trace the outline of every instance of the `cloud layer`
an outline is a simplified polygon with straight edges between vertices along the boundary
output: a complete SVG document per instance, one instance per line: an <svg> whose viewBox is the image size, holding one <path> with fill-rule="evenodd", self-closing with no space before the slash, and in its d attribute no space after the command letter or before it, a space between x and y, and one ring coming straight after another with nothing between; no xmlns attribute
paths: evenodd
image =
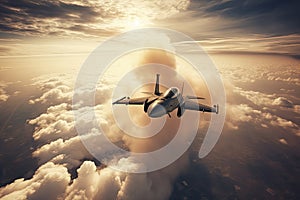
<svg viewBox="0 0 300 200"><path fill-rule="evenodd" d="M172 191L172 184L175 179L188 163L187 155L185 155L171 165L161 170L149 173L139 174L129 174L117 171L107 167L101 163L97 165L91 161L84 161L94 159L82 143L82 139L76 132L73 112L80 112L82 117L89 109L95 109L101 127L108 132L107 136L113 141L133 151L143 151L147 152L158 144L166 142L177 131L174 127L170 125L163 129L159 138L154 139L149 142L140 142L130 137L123 134L117 127L114 122L110 112L106 110L109 106L110 93L114 83L109 82L105 79L100 81L97 91L101 97L96 106L91 107L91 105L76 101L72 111L71 103L73 92L73 78L67 75L44 76L33 79L33 85L43 92L41 96L30 100L29 104L47 105L48 107L45 112L33 119L29 119L27 122L35 127L33 135L34 140L38 144L32 155L37 158L39 167L31 179L27 180L19 179L4 187L0 188L0 196L5 199L9 199L17 196L21 199L37 199L44 197L51 199L154 199L167 199L170 195ZM156 53L152 54L148 52L142 60L143 64L155 62L171 64L175 67L175 59L171 56L167 54L160 55ZM105 148L104 144L96 138L99 133L98 128L92 128L83 136L85 141L89 141L94 149ZM139 168L143 166L128 155L115 163L118 168ZM81 89L83 98L92 91L89 85L84 84ZM83 117L80 123L88 127L88 124L93 122ZM69 172L74 170L78 172L74 174Z"/></svg>
<svg viewBox="0 0 300 200"><path fill-rule="evenodd" d="M52 199L141 199L167 199L174 188L174 180L187 166L189 162L189 155L185 155L172 165L160 171L146 174L128 174L112 170L97 162L93 158L83 145L75 130L71 102L74 78L64 74L59 75L55 74L33 79L33 86L42 92L41 96L31 98L31 106L46 106L47 108L43 113L27 121L30 125L34 126L33 137L37 146L33 151L33 156L39 160L38 167L30 179L18 179L11 183L0 188L0 196L4 199L39 199L45 195ZM299 128L299 112L300 98L298 93L297 70L300 63L290 58L254 57L242 56L226 60L214 58L224 80L227 94L227 117L219 147L227 140L235 138L245 139L248 146L255 137L255 144L264 139L263 146L268 150L264 145L271 142L270 151L279 148L293 148L300 135ZM107 98L102 98L95 108L101 124L115 134L108 135L113 141L118 142L136 151L146 150L154 145L143 145L137 146L135 142L123 136L111 120L103 116L107 111L103 105L108 104ZM99 83L99 89L97 95L108 97L114 85L113 80L105 79ZM236 161L228 160L233 162L221 169L227 177L233 176L232 181L244 190L245 186L233 175L239 175L240 171L235 174L229 166L234 165ZM233 150L222 151L222 158L237 149L241 151L237 156L245 155L254 157L251 153L250 147L238 149L238 144L232 145L232 140L230 144ZM123 167L141 167L128 158L121 160L116 164ZM158 54L144 57L145 63L154 60L159 63ZM98 132L97 128L89 131L86 137L93 141L94 137ZM176 61L170 56L165 63L175 67ZM85 113L90 107L86 106L77 112ZM89 84L81 92L90 92ZM212 163L217 165L218 157L213 157ZM249 173L248 168L243 165L245 173ZM94 142L95 146L102 147L99 142ZM237 162L248 162L247 158ZM212 174L217 169L212 168ZM219 153L212 152L213 156ZM233 132L236 137L231 137ZM200 160L204 163L208 160ZM275 159L276 164L281 165ZM88 123L86 120L81 123Z"/></svg>

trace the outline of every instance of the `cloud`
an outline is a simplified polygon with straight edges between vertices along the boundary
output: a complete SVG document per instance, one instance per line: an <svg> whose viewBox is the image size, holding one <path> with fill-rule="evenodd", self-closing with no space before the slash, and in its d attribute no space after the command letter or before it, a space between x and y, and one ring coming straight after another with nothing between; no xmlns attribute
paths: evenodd
<svg viewBox="0 0 300 200"><path fill-rule="evenodd" d="M272 114L263 110L258 110L251 107L249 105L243 104L236 105L232 104L228 104L226 105L227 111L226 123L229 128L233 130L238 130L240 125L244 123L246 123L254 125L258 127L268 128L272 126L275 127L279 127L294 133L294 134L298 136L299 134L298 130L299 126L295 123L289 120L280 117L274 114Z"/></svg>
<svg viewBox="0 0 300 200"><path fill-rule="evenodd" d="M80 167L77 171L78 171L78 178L74 179L72 184L66 189L65 199L116 199L119 190L120 190L122 182L121 183L120 173L113 170L109 168L102 169L102 170L98 169L93 162L89 161L85 161Z"/></svg>
<svg viewBox="0 0 300 200"><path fill-rule="evenodd" d="M234 92L238 94L247 98L247 100L251 101L253 103L258 106L265 106L267 107L278 106L276 107L280 106L285 108L289 108L293 109L294 107L294 103L285 97L275 97L278 95L272 94L272 95L259 92L255 91L250 91L242 90L242 89L238 87L234 87ZM297 112L296 108L295 107L295 112Z"/></svg>
<svg viewBox="0 0 300 200"><path fill-rule="evenodd" d="M128 174L116 171L109 168L99 168L91 161L85 161L77 170L78 176L71 181L70 175L64 166L48 162L37 169L37 170L31 179L27 180L21 179L16 180L12 183L4 187L0 188L0 196L3 199L9 199L13 198L20 199L62 199L134 199L167 199L171 192L171 184L166 183L174 179L172 173L178 172L177 166L167 168L161 172L155 172L147 174ZM161 187L167 184L170 188Z"/></svg>
<svg viewBox="0 0 300 200"><path fill-rule="evenodd" d="M71 76L64 74L60 74L55 78L53 78L53 75L49 77L49 75L33 79L34 82L33 85L36 86L44 92L41 96L35 99L28 100L30 104L34 104L39 102L44 103L50 102L54 103L58 103L69 102L72 98L73 92L72 94L73 84L73 80Z"/></svg>
<svg viewBox="0 0 300 200"><path fill-rule="evenodd" d="M299 129L298 118L295 113L299 112L299 97L294 88L298 87L295 80L298 74L297 69L299 62L291 58L286 58L270 56L245 56L241 55L236 57L228 56L213 57L213 59L220 70L224 82L227 95L227 100L226 109L227 113L226 118L226 124L230 130L240 130L244 127L250 125L261 130L260 128L281 130L281 131L294 134L297 136L299 135L298 127Z"/></svg>
<svg viewBox="0 0 300 200"><path fill-rule="evenodd" d="M67 164L68 164L68 168L73 169L71 168L77 167L79 163L80 164L82 159L89 158L93 158L90 154L85 148L82 143L80 137L77 136L72 138L68 140L58 139L49 143L44 145L33 152L33 156L39 158L39 163L45 163L53 159L59 163L63 162ZM60 155L64 155L66 156L56 157ZM69 164L68 161L72 161Z"/></svg>
<svg viewBox="0 0 300 200"><path fill-rule="evenodd" d="M69 92L66 92L70 90L69 89L67 86L60 86L58 87L57 87L48 91L45 93L40 97L34 100L30 100L29 102L30 104L34 104L38 102L45 103L48 101L50 102L57 101L65 102L67 100L71 98L69 97L73 94Z"/></svg>
<svg viewBox="0 0 300 200"><path fill-rule="evenodd" d="M253 91L247 91L243 90L240 88L236 87L234 92L235 92L245 97L252 102L257 105L271 105L273 102L274 97L275 99L275 95L271 95L262 93L261 92Z"/></svg>
<svg viewBox="0 0 300 200"><path fill-rule="evenodd" d="M267 119L269 119L271 124L275 126L279 126L285 128L292 128L296 131L299 127L298 125L293 122L282 118L277 116L273 116L269 113L263 113L263 116Z"/></svg>
<svg viewBox="0 0 300 200"><path fill-rule="evenodd" d="M155 172L147 174L127 174L116 171L109 168L98 169L93 162L89 161L85 161L78 170L78 178L74 179L72 184L67 188L65 195L65 199L72 199L76 198L83 199L130 199L134 200L143 199L167 199L170 194L171 190L171 184L167 183L167 182L171 181L169 176L173 176L171 171L178 171L173 169L165 170L162 172ZM166 188L165 185L169 185L169 188ZM128 164L132 164L129 161Z"/></svg>
<svg viewBox="0 0 300 200"><path fill-rule="evenodd" d="M279 140L279 141L281 144L288 145L287 141L283 138L282 138L280 139Z"/></svg>
<svg viewBox="0 0 300 200"><path fill-rule="evenodd" d="M0 71L4 71L12 69L12 67L0 67Z"/></svg>
<svg viewBox="0 0 300 200"><path fill-rule="evenodd" d="M289 101L287 98L283 97L279 97L275 99L272 103L272 105L282 106L283 107L292 108L294 107L293 102Z"/></svg>
<svg viewBox="0 0 300 200"><path fill-rule="evenodd" d="M255 110L249 106L245 104L236 105L228 104L226 106L227 117L226 120L228 127L232 129L237 130L239 129L239 124L244 123L249 123L253 122L258 118L260 117L261 111L257 110Z"/></svg>
<svg viewBox="0 0 300 200"><path fill-rule="evenodd" d="M46 112L35 118L27 121L30 124L35 126L33 137L39 144L39 148L33 152L33 156L39 158L39 163L42 164L50 161L57 164L63 164L69 169L75 168L81 165L83 159L92 159L91 155L85 148L80 139L75 128L74 113L72 109L71 101L73 96L73 76L62 74L51 74L53 75L42 76L34 79L33 85L35 86L43 92L40 97L29 101L29 103L46 103L52 105L47 108ZM107 98L109 96L104 94L111 89L103 86L103 88L96 90ZM82 91L83 98L87 93L91 92L91 88L86 84ZM100 117L103 113L102 104L94 107ZM84 107L77 111L83 114L91 108L82 106ZM93 134L97 130L90 130L91 134L87 136L92 140L93 138ZM90 121L83 121L82 123L88 124ZM100 81L99 86L103 85ZM48 95L53 93L56 95ZM97 145L101 145L99 142Z"/></svg>
<svg viewBox="0 0 300 200"><path fill-rule="evenodd" d="M295 105L294 107L294 111L297 113L300 113L300 105Z"/></svg>
<svg viewBox="0 0 300 200"><path fill-rule="evenodd" d="M6 93L5 89L7 86L8 85L3 82L0 82L0 103L2 101L3 102L7 101L7 100L9 97L10 96Z"/></svg>
<svg viewBox="0 0 300 200"><path fill-rule="evenodd" d="M66 103L70 104L72 100L74 94L73 88L74 90L75 76L68 74L52 74L50 75L43 76L33 79L32 85L35 86L43 92L41 96L37 98L29 100L29 104L43 103L44 104L48 103L49 104L59 104ZM111 92L114 86L113 82L104 77L97 84L95 94L96 92L96 96L103 96L107 97ZM93 92L94 87L92 84L88 83L77 88L77 95L84 97ZM105 102L109 98L100 98L96 99L96 104L100 104ZM90 99L83 99L89 103Z"/></svg>
<svg viewBox="0 0 300 200"><path fill-rule="evenodd" d="M36 128L33 134L33 138L36 140L40 139L46 141L50 141L57 138L70 139L68 138L73 137L75 132L74 127L74 120L73 111L71 110L71 106L65 103L63 103L58 105L49 107L46 113L42 114L36 118L34 119L28 120L28 123L36 126Z"/></svg>
<svg viewBox="0 0 300 200"><path fill-rule="evenodd" d="M63 196L62 195L66 189L70 181L70 175L65 167L49 162L39 167L31 179L27 180L23 178L15 180L14 182L4 187L0 188L0 195L1 199L42 199L56 199Z"/></svg>
<svg viewBox="0 0 300 200"><path fill-rule="evenodd" d="M267 80L271 80L278 81L286 82L290 84L294 84L299 86L300 85L300 81L299 76L300 74L298 70L297 69L293 69L294 67L300 65L297 63L296 65L296 63L294 64L292 63L290 68L288 69L278 71L276 70L268 72L265 76L267 77Z"/></svg>
<svg viewBox="0 0 300 200"><path fill-rule="evenodd" d="M261 34L250 35L246 34L234 35L236 34L229 34L222 37L218 36L213 36L209 37L199 38L199 44L203 46L209 53L220 53L243 54L241 53L248 54L272 54L279 55L277 54L292 55L297 55L300 49L299 41L300 35L296 34L291 34L280 36L272 36Z"/></svg>
<svg viewBox="0 0 300 200"><path fill-rule="evenodd" d="M278 95L281 93L277 90L287 90L292 91L294 85L299 85L299 78L298 78L300 74L298 68L300 64L299 60L294 59L290 57L285 56L281 56L252 54L244 54L240 53L238 54L225 55L219 54L211 54L213 60L220 71L222 75L223 79L226 79L231 82L235 86L249 90L262 92L267 93L271 95L274 93ZM268 88L264 87L268 83Z"/></svg>

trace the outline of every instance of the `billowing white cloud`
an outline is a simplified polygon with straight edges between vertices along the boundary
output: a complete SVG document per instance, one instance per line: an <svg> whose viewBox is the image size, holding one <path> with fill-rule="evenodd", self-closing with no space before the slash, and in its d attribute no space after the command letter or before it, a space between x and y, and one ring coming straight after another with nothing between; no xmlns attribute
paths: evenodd
<svg viewBox="0 0 300 200"><path fill-rule="evenodd" d="M72 97L73 79L70 75L63 74L59 74L54 79L53 75L49 75L40 77L33 79L34 83L32 84L37 87L43 91L44 93L39 97L35 99L29 101L30 104L34 104L38 102L44 103L48 102L55 103L59 103L68 102L70 101Z"/></svg>
<svg viewBox="0 0 300 200"><path fill-rule="evenodd" d="M275 126L279 126L285 128L293 128L297 130L299 127L298 125L293 122L282 118L277 116L274 116L269 113L263 113L263 117L264 115L266 119L269 119L271 124Z"/></svg>
<svg viewBox="0 0 300 200"><path fill-rule="evenodd" d="M74 123L74 115L72 109L71 111L71 106L66 103L63 103L58 105L49 107L46 112L47 113L42 114L36 118L34 119L28 120L28 123L36 126L33 136L35 140L39 140L50 141L59 138L68 139L75 136Z"/></svg>
<svg viewBox="0 0 300 200"><path fill-rule="evenodd" d="M71 98L69 97L73 94L69 92L68 93L69 88L65 86L60 86L53 89L52 89L43 94L42 96L34 100L30 100L29 103L33 104L38 102L45 103L50 99L50 100L54 100L49 102L58 101L64 102L69 99Z"/></svg>
<svg viewBox="0 0 300 200"><path fill-rule="evenodd" d="M53 162L62 163L66 163L68 166L68 168L73 168L78 166L84 158L89 158L91 159L92 157L82 144L79 136L77 136L70 139L66 140L61 139L61 138L44 145L36 150L33 154L34 157L38 157L40 163L44 163L50 160L54 159ZM69 163L67 162L72 161ZM64 156L59 156L62 155Z"/></svg>
<svg viewBox="0 0 300 200"><path fill-rule="evenodd" d="M298 133L299 126L295 123L289 120L287 120L276 115L263 110L257 110L253 108L248 105L244 104L237 105L227 104L227 115L226 122L229 128L236 130L238 130L241 123L247 123L252 124L266 128L267 128L271 126L276 127L280 127L288 130L292 132L297 135L299 135L299 131Z"/></svg>
<svg viewBox="0 0 300 200"><path fill-rule="evenodd" d="M290 100L288 98L284 97L281 96L277 97L279 95L273 94L266 94L256 91L249 91L243 90L243 89L238 87L234 87L233 92L234 92L244 97L248 100L255 104L255 105L260 106L271 108L276 106L277 109L281 109L279 108L282 107L282 109L293 109L296 113L297 111L297 107L294 107L294 103Z"/></svg>
<svg viewBox="0 0 300 200"><path fill-rule="evenodd" d="M241 95L242 96L246 97L249 100L255 104L260 106L263 105L272 105L275 99L275 95L271 95L262 93L261 92L253 91L246 91L241 88L237 87L236 86L234 92Z"/></svg>
<svg viewBox="0 0 300 200"><path fill-rule="evenodd" d="M285 107L289 108L293 108L294 107L293 102L284 97L279 97L275 99L272 103L272 105L276 105Z"/></svg>
<svg viewBox="0 0 300 200"><path fill-rule="evenodd" d="M74 179L72 184L69 186L65 192L65 199L69 200L76 199L116 199L118 191L120 190L122 184L121 179L119 175L120 173L113 170L109 168L105 168L101 170L96 168L95 164L90 161L85 161L80 167L77 171L78 171L78 178Z"/></svg>
<svg viewBox="0 0 300 200"><path fill-rule="evenodd" d="M55 199L62 198L63 194L71 180L70 175L65 167L61 165L56 165L51 162L49 162L39 167L31 179L27 180L23 178L15 180L14 182L4 187L0 188L0 195L1 199L5 200L16 199Z"/></svg>
<svg viewBox="0 0 300 200"><path fill-rule="evenodd" d="M253 109L253 108L245 104L236 105L228 104L226 105L227 111L227 118L226 120L228 127L237 130L240 123L247 122L245 123L250 123L256 121L257 118L259 118L261 111Z"/></svg>

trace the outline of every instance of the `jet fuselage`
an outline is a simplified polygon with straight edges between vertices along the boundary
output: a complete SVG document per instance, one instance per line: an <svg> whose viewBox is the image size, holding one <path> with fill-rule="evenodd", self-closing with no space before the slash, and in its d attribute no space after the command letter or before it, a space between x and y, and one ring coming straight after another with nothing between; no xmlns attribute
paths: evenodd
<svg viewBox="0 0 300 200"><path fill-rule="evenodd" d="M172 87L164 93L162 97L160 97L152 102L148 107L147 112L148 116L154 118L160 117L166 114L168 114L174 110L179 107L179 105L183 102L183 98L181 94L179 92L178 88L174 87Z"/></svg>

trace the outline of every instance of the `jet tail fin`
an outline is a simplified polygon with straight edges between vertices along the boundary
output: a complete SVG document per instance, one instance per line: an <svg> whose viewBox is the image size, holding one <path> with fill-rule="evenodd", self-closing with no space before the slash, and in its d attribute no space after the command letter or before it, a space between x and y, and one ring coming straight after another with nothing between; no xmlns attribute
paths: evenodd
<svg viewBox="0 0 300 200"><path fill-rule="evenodd" d="M183 95L184 87L184 80L182 84L181 94Z"/></svg>
<svg viewBox="0 0 300 200"><path fill-rule="evenodd" d="M154 94L157 95L161 95L160 91L159 90L159 80L160 74L156 74L156 82Z"/></svg>

